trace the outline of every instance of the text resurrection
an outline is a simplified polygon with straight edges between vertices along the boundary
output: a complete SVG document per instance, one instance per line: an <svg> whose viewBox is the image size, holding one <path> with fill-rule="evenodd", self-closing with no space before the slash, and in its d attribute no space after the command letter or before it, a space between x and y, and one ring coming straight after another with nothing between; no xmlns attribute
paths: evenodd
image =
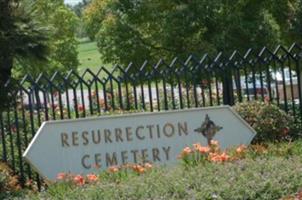
<svg viewBox="0 0 302 200"><path fill-rule="evenodd" d="M133 127L120 127L88 130L78 131L72 130L69 132L61 132L60 139L61 147L65 149L81 147L87 147L93 145L118 145L122 143L137 143L142 141L167 140L176 137L180 137L187 136L189 132L187 122L183 121L184 122L175 122L173 123L169 122L161 124L150 124ZM133 149L105 152L96 152L92 154L83 154L80 163L84 169L90 169L96 166L99 167L106 167L128 163L132 162L137 163L156 162L169 161L171 157L170 154L172 146L164 146L149 148Z"/></svg>

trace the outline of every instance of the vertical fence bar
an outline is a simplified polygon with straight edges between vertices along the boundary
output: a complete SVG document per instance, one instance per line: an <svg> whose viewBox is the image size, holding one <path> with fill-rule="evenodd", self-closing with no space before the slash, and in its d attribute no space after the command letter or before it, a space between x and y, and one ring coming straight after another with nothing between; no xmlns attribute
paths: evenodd
<svg viewBox="0 0 302 200"><path fill-rule="evenodd" d="M247 101L250 101L250 94L249 87L248 83L249 85L248 76L247 67L245 64L244 68L244 72L245 82L245 88L247 99Z"/></svg>
<svg viewBox="0 0 302 200"><path fill-rule="evenodd" d="M257 66L253 65L252 66L252 79L253 89L254 99L257 100L258 100L257 90L256 77L256 72L255 67Z"/></svg>
<svg viewBox="0 0 302 200"><path fill-rule="evenodd" d="M220 94L219 85L218 77L215 71L215 81L216 93L217 105L220 105L221 104L220 99L220 95L219 92Z"/></svg>
<svg viewBox="0 0 302 200"><path fill-rule="evenodd" d="M21 98L21 103L22 117L23 129L24 137L24 141L25 147L27 147L29 143L28 135L27 124L25 112L24 103L23 91L21 90L24 88L21 88L20 90L21 96L20 94ZM30 165L27 163L25 163L26 169L27 174L29 179L31 179L32 178L32 174ZM47 120L49 119L47 118L46 118Z"/></svg>
<svg viewBox="0 0 302 200"><path fill-rule="evenodd" d="M124 110L123 101L122 91L121 84L121 78L118 82L117 80L118 88L118 96L119 102L120 110Z"/></svg>
<svg viewBox="0 0 302 200"><path fill-rule="evenodd" d="M10 115L10 108L8 108L7 111L7 129L9 138L10 146L10 153L11 163L12 169L15 173L16 172L15 161L14 146L14 142L12 132L11 122Z"/></svg>
<svg viewBox="0 0 302 200"><path fill-rule="evenodd" d="M146 110L145 98L144 91L144 85L143 81L140 82L141 94L141 101L143 110Z"/></svg>
<svg viewBox="0 0 302 200"><path fill-rule="evenodd" d="M294 101L295 98L294 97L294 90L293 85L292 72L290 58L288 55L288 65L290 84L291 100L293 115L294 116L296 116L295 99Z"/></svg>
<svg viewBox="0 0 302 200"><path fill-rule="evenodd" d="M163 89L164 101L164 110L168 110L168 101L167 97L166 82L164 75L162 81L163 85Z"/></svg>
<svg viewBox="0 0 302 200"><path fill-rule="evenodd" d="M281 68L282 78L283 92L284 108L285 111L288 112L288 104L287 97L286 82L284 68L283 63L281 63Z"/></svg>
<svg viewBox="0 0 302 200"><path fill-rule="evenodd" d="M33 105L31 104L33 103L32 98L31 92L29 92L28 99L29 104L30 118L31 131L32 137L33 138L35 134L35 130L34 117ZM36 179L38 190L41 191L41 181L38 173L34 173L36 174Z"/></svg>
<svg viewBox="0 0 302 200"><path fill-rule="evenodd" d="M178 87L179 99L180 109L183 109L183 99L182 90L182 86L181 81L179 76L181 75L177 75L177 81Z"/></svg>
<svg viewBox="0 0 302 200"><path fill-rule="evenodd" d="M148 85L149 98L150 106L150 111L153 112L153 98L152 91L151 82L149 78L148 79L147 81Z"/></svg>
<svg viewBox="0 0 302 200"><path fill-rule="evenodd" d="M1 111L0 116L0 126L2 145L2 160L5 162L7 162L7 153L6 140L4 128L3 118L3 114Z"/></svg>
<svg viewBox="0 0 302 200"><path fill-rule="evenodd" d="M112 76L113 75L109 74L109 78L110 88L110 94L111 98L110 96L111 102L112 111L113 110L115 110L115 97L113 85Z"/></svg>
<svg viewBox="0 0 302 200"><path fill-rule="evenodd" d="M266 69L265 67L266 72L266 76L268 89L269 101L272 102L273 100L272 92L271 83L271 78L269 64L266 64Z"/></svg>
<svg viewBox="0 0 302 200"><path fill-rule="evenodd" d="M302 93L301 89L302 91L301 84L301 71L299 63L299 56L298 59L296 61L296 66L297 80L298 88L297 86L298 90L299 102L300 118L302 122Z"/></svg>
<svg viewBox="0 0 302 200"><path fill-rule="evenodd" d="M19 122L17 109L17 103L15 99L14 104L14 117L16 132L16 137L17 141L16 142L17 146L18 160L19 167L20 183L23 188L24 186L25 181L23 165L22 152L22 148L20 136Z"/></svg>

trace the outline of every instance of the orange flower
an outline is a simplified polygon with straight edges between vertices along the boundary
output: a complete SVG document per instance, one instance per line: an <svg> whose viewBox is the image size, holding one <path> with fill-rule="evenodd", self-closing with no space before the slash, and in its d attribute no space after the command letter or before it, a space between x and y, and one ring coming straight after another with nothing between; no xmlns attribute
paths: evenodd
<svg viewBox="0 0 302 200"><path fill-rule="evenodd" d="M219 154L215 153L210 153L209 156L210 161L215 162L220 162L221 160Z"/></svg>
<svg viewBox="0 0 302 200"><path fill-rule="evenodd" d="M220 158L222 162L227 161L230 159L230 156L225 153L227 152L223 152L220 156Z"/></svg>
<svg viewBox="0 0 302 200"><path fill-rule="evenodd" d="M219 142L216 140L211 140L210 143L212 146L219 146Z"/></svg>
<svg viewBox="0 0 302 200"><path fill-rule="evenodd" d="M108 171L112 173L115 173L119 171L119 168L116 166L112 166L108 168Z"/></svg>
<svg viewBox="0 0 302 200"><path fill-rule="evenodd" d="M152 164L148 163L145 163L144 166L146 169L151 169L153 167Z"/></svg>
<svg viewBox="0 0 302 200"><path fill-rule="evenodd" d="M223 154L214 153L210 153L209 156L210 161L215 162L224 162L230 160L230 156L226 154L226 152L221 153Z"/></svg>
<svg viewBox="0 0 302 200"><path fill-rule="evenodd" d="M190 147L186 147L183 149L183 153L187 155L191 153L192 153L192 149Z"/></svg>
<svg viewBox="0 0 302 200"><path fill-rule="evenodd" d="M197 143L195 144L193 144L193 146L195 150L200 150L198 149L202 147L201 144Z"/></svg>
<svg viewBox="0 0 302 200"><path fill-rule="evenodd" d="M143 173L147 170L146 169L140 165L133 165L132 169L138 173L142 174Z"/></svg>
<svg viewBox="0 0 302 200"><path fill-rule="evenodd" d="M85 180L83 176L79 175L76 175L73 180L74 180L74 181L77 185L81 185L80 186L85 184Z"/></svg>
<svg viewBox="0 0 302 200"><path fill-rule="evenodd" d="M66 176L66 174L64 173L58 173L56 179L59 180L64 180Z"/></svg>
<svg viewBox="0 0 302 200"><path fill-rule="evenodd" d="M236 153L240 154L244 152L245 151L247 147L244 145L240 145L238 148L237 146Z"/></svg>
<svg viewBox="0 0 302 200"><path fill-rule="evenodd" d="M210 148L208 147L202 147L202 146L197 150L202 154L204 154L210 152Z"/></svg>
<svg viewBox="0 0 302 200"><path fill-rule="evenodd" d="M88 174L87 177L90 182L94 182L98 180L98 177L94 174Z"/></svg>
<svg viewBox="0 0 302 200"><path fill-rule="evenodd" d="M185 147L181 153L178 157L179 158L185 157L186 156L192 153L194 151L189 147Z"/></svg>

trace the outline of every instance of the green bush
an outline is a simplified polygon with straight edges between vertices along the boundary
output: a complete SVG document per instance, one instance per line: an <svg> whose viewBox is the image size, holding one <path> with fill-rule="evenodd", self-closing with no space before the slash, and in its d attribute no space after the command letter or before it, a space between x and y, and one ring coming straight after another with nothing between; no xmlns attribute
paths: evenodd
<svg viewBox="0 0 302 200"><path fill-rule="evenodd" d="M236 104L234 107L241 117L247 121L255 130L257 133L253 141L255 143L267 141L279 141L285 139L291 139L297 131L295 122L293 117L289 115L277 106L273 104L263 102L255 101L251 101L253 102L248 102Z"/></svg>
<svg viewBox="0 0 302 200"><path fill-rule="evenodd" d="M17 177L13 175L12 170L5 164L0 162L0 199L5 199L10 197L17 196L21 190L18 179Z"/></svg>

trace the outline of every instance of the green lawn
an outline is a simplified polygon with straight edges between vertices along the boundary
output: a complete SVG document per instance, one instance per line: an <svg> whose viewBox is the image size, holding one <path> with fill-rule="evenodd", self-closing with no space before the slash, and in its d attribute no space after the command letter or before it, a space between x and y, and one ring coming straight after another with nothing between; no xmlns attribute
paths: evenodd
<svg viewBox="0 0 302 200"><path fill-rule="evenodd" d="M78 56L80 64L78 69L80 73L84 71L84 70L88 68L92 70L94 72L98 72L98 71L102 65L103 67L104 65L100 57L102 57L101 56L97 49L97 45L96 42L84 41L82 41L78 46L78 52L79 52ZM107 69L110 69L111 67L110 65L106 65Z"/></svg>

